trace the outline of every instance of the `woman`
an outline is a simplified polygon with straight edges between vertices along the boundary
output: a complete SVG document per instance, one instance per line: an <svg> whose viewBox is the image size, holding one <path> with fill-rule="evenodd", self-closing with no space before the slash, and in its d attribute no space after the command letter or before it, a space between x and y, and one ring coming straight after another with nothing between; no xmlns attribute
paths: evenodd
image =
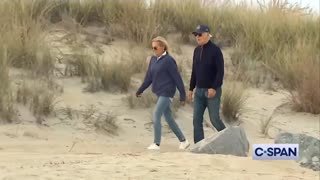
<svg viewBox="0 0 320 180"><path fill-rule="evenodd" d="M186 99L186 94L183 82L181 77L178 71L177 65L174 59L169 55L168 48L168 43L163 37L159 36L152 40L152 48L154 52L154 56L151 57L146 75L144 81L141 86L136 93L136 97L140 97L144 90L148 88L152 83L152 92L156 94L158 98L154 111L153 117L154 123L154 143L149 146L148 149L153 150L160 150L161 132L161 118L163 114L166 121L179 140L180 144L179 149L186 149L190 145L188 141L185 137L176 123L172 116L171 108L172 98L174 97L177 87L180 93L180 101L183 106Z"/></svg>

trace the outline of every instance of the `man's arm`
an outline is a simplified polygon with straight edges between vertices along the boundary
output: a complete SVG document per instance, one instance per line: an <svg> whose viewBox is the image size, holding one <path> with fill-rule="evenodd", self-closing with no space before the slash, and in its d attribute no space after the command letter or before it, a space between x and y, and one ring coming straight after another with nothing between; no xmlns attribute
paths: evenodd
<svg viewBox="0 0 320 180"><path fill-rule="evenodd" d="M192 67L192 71L190 81L189 91L193 91L196 85L196 79L195 64L195 54L196 50L194 50L193 59Z"/></svg>
<svg viewBox="0 0 320 180"><path fill-rule="evenodd" d="M216 59L214 59L214 61L216 65L217 70L216 75L211 87L216 90L221 84L223 80L224 74L224 60L222 52L220 48L218 48L217 51Z"/></svg>
<svg viewBox="0 0 320 180"><path fill-rule="evenodd" d="M136 94L139 95L142 93L143 93L143 91L149 87L152 82L151 67L151 60L150 58L148 69L145 76L144 81L140 87L137 91Z"/></svg>
<svg viewBox="0 0 320 180"><path fill-rule="evenodd" d="M180 93L180 101L185 101L186 99L186 94L183 81L177 67L177 65L174 60L175 59L170 59L172 60L168 60L167 66L168 64L167 70L168 68L169 73L174 80Z"/></svg>

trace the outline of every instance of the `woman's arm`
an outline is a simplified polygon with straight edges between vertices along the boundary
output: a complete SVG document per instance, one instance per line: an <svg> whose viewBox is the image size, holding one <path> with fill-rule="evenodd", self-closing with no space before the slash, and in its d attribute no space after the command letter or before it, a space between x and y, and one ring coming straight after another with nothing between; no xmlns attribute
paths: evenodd
<svg viewBox="0 0 320 180"><path fill-rule="evenodd" d="M148 69L145 76L144 81L141 85L139 89L137 90L136 95L138 95L142 94L144 90L148 88L152 82L151 67L151 60L150 58Z"/></svg>
<svg viewBox="0 0 320 180"><path fill-rule="evenodd" d="M169 61L168 59L168 67L167 67L170 74L174 80L180 93L180 101L185 101L186 99L186 94L183 81L177 67L177 65L174 59L170 59Z"/></svg>

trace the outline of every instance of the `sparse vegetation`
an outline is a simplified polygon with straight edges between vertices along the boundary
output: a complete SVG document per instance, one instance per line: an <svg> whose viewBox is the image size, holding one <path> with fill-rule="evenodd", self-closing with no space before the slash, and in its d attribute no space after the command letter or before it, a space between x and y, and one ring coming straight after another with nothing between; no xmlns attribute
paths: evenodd
<svg viewBox="0 0 320 180"><path fill-rule="evenodd" d="M148 52L143 49L137 49L133 48L131 49L130 49L129 53L131 56L126 59L125 57L122 61L123 62L129 62L130 66L130 69L132 73L145 73L145 72L148 67L148 61L149 61L151 56L148 54L147 54Z"/></svg>
<svg viewBox="0 0 320 180"><path fill-rule="evenodd" d="M37 74L48 75L53 72L54 64L54 60L51 55L49 48L45 41L46 34L45 23L42 19L46 16L53 4L49 1L41 0L25 1L15 0L13 1L7 1L1 2L1 8L0 13L2 17L0 20L2 24L7 24L0 29L1 35L0 39L4 48L6 48L9 63L14 67L28 69Z"/></svg>
<svg viewBox="0 0 320 180"><path fill-rule="evenodd" d="M315 45L311 45L304 41L298 41L291 49L285 48L282 52L277 54L276 58L278 63L273 65L275 72L286 89L288 89L291 94L292 103L295 110L298 111L308 112L316 114L320 114L320 92L319 94L320 78L319 74L320 72L320 54L317 50ZM291 52L293 48L295 51Z"/></svg>
<svg viewBox="0 0 320 180"><path fill-rule="evenodd" d="M142 96L138 98L134 95L136 94L131 94L127 95L127 96L126 100L130 108L134 109L135 108L148 108L153 107L156 102L156 97L150 90L146 90L142 95Z"/></svg>
<svg viewBox="0 0 320 180"><path fill-rule="evenodd" d="M94 105L90 105L88 106L87 106L81 114L82 114L83 122L86 126L91 127L93 127L96 131L113 135L117 135L117 131L119 130L119 127L116 121L117 120L117 116L114 114L110 112L105 113L101 113L98 108Z"/></svg>
<svg viewBox="0 0 320 180"><path fill-rule="evenodd" d="M113 114L109 113L105 114L100 114L99 116L94 123L94 125L97 131L102 131L112 135L117 135L117 131L119 130L119 127L116 122L117 117Z"/></svg>
<svg viewBox="0 0 320 180"><path fill-rule="evenodd" d="M83 118L85 121L91 118L97 113L98 109L97 110L96 106L92 105L91 105L87 106L87 107L82 114Z"/></svg>
<svg viewBox="0 0 320 180"><path fill-rule="evenodd" d="M260 133L264 136L266 137L269 136L269 130L272 124L272 122L273 116L270 116L264 119L260 120Z"/></svg>
<svg viewBox="0 0 320 180"><path fill-rule="evenodd" d="M11 85L9 77L9 71L8 58L6 49L2 50L4 51L0 51L0 82L1 80L0 87L0 123L1 121L1 120L5 122L13 122L16 115L15 109L13 105L14 102L13 97L11 91Z"/></svg>
<svg viewBox="0 0 320 180"><path fill-rule="evenodd" d="M229 123L233 123L239 120L239 117L244 113L246 109L245 104L248 97L245 87L241 84L233 82L230 83L223 86L222 102L222 113L224 117L224 120Z"/></svg>
<svg viewBox="0 0 320 180"><path fill-rule="evenodd" d="M127 92L130 86L131 78L133 73L131 67L130 69L130 64L123 62L116 62L108 63L103 59L99 58L95 58L89 55L75 54L74 57L69 60L68 63L65 74L70 75L76 75L81 77L83 82L89 83L88 84L86 91L92 92L96 92L102 90L108 91L113 90L119 90L125 92Z"/></svg>
<svg viewBox="0 0 320 180"><path fill-rule="evenodd" d="M25 80L18 87L16 93L16 102L21 103L26 106L29 107L30 111L36 116L34 117L40 118L43 116L47 116L51 114L54 110L54 108L57 102L56 100L56 96L58 92L56 88L52 88L52 86L54 85L50 84L55 82L47 80L43 80L31 81Z"/></svg>

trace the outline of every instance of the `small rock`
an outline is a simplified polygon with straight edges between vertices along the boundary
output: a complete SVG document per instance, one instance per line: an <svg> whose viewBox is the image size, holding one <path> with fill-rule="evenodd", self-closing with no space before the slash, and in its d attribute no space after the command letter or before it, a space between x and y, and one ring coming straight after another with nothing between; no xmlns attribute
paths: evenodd
<svg viewBox="0 0 320 180"><path fill-rule="evenodd" d="M303 157L300 161L299 163L302 164L304 164L308 163L308 159L305 157Z"/></svg>
<svg viewBox="0 0 320 180"><path fill-rule="evenodd" d="M319 162L319 158L316 156L315 155L312 159L312 162Z"/></svg>

